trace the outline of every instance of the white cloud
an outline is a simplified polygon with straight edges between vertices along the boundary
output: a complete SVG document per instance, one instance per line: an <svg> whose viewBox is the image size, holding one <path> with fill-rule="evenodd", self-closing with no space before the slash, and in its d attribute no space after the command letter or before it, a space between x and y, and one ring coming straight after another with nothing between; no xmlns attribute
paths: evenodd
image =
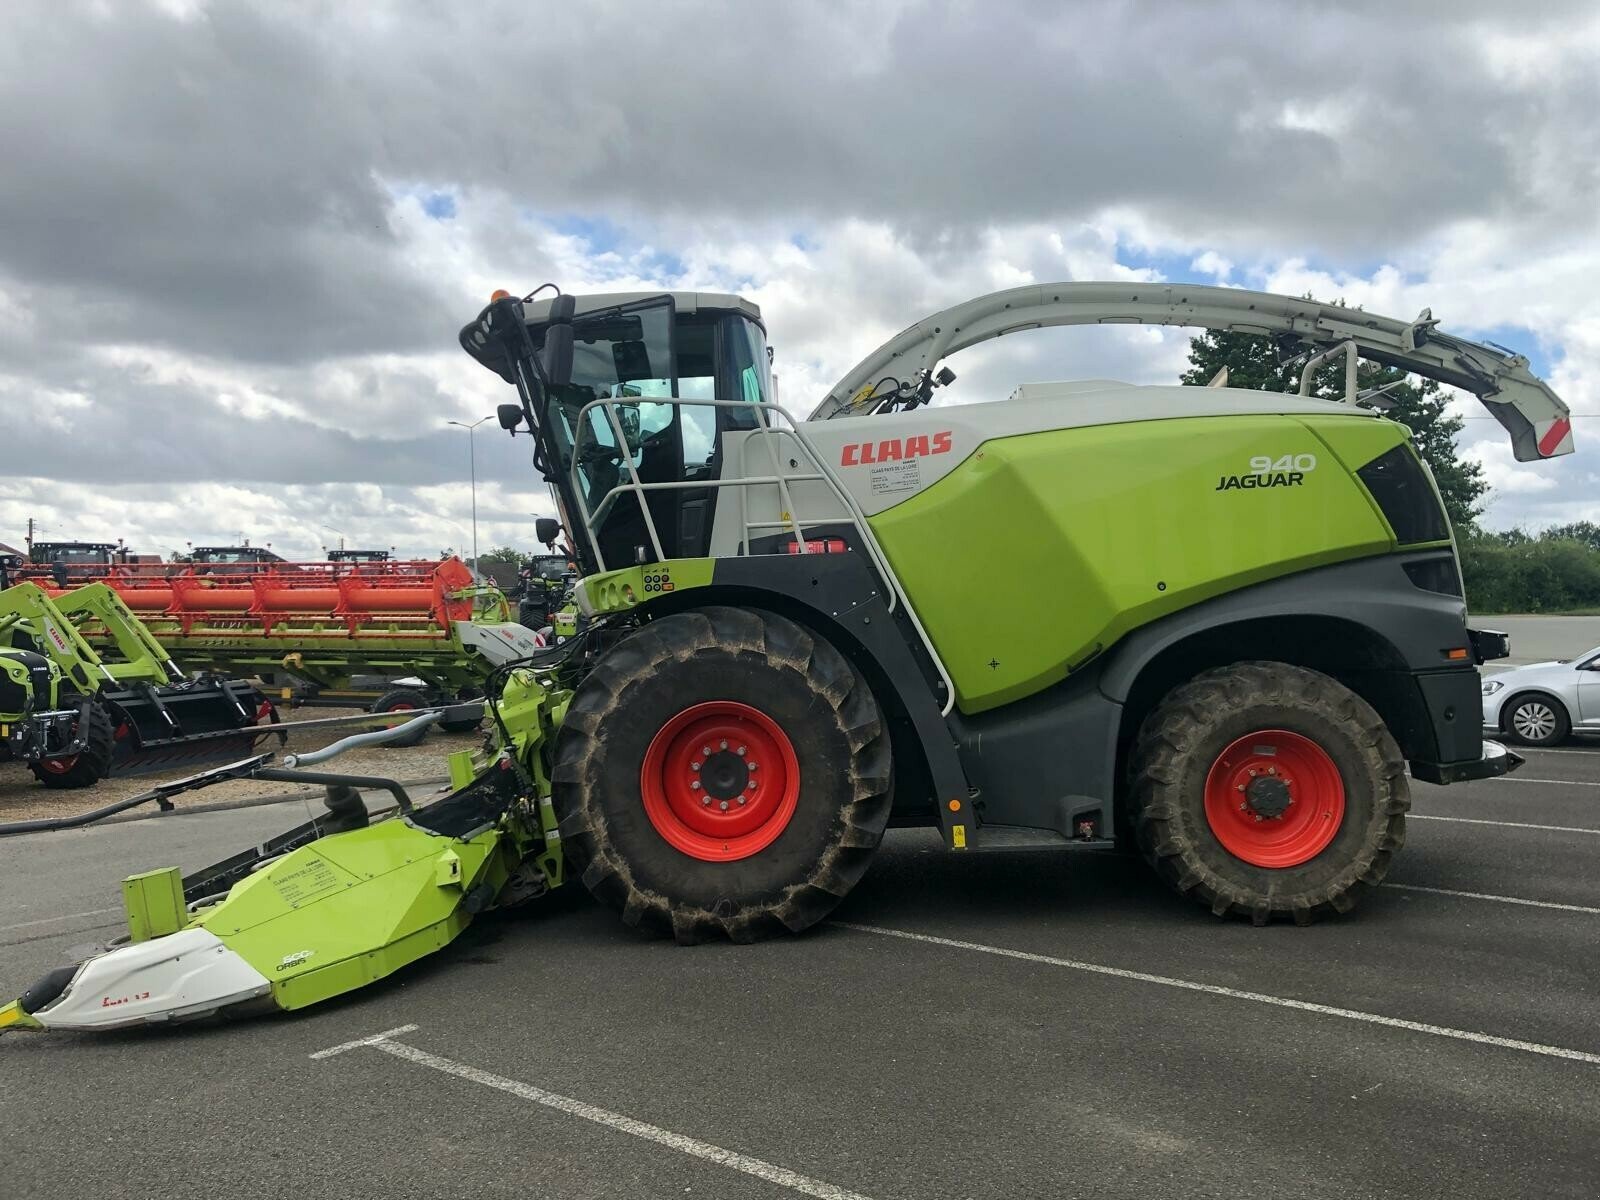
<svg viewBox="0 0 1600 1200"><path fill-rule="evenodd" d="M1551 382L1578 413L1600 412L1600 122L1600 18L1583 3L1510 13L1489 1L1409 14L1409 37L1394 40L1386 11L1298 6L1290 42L1251 5L1018 7L903 3L823 9L685 3L661 19L625 4L536 13L518 3L483 21L403 10L168 1L158 13L126 6L0 13L0 36L19 52L0 101L14 115L66 73L76 82L48 114L0 125L0 154L11 168L0 216L0 401L10 442L0 475L0 539L14 541L31 513L61 536L123 536L149 547L250 536L309 554L338 535L419 552L466 544L471 517L461 434L443 423L489 413L509 392L457 350L455 333L495 288L738 291L763 306L786 405L799 414L879 342L932 311L993 289L1056 279L1158 280L1163 272L1348 302L1404 318L1429 305L1448 330L1521 339L1551 363ZM961 354L949 400L999 398L1021 381L1079 377L1171 381L1185 364L1185 331L1116 325L1012 336ZM1600 497L1600 419L1577 421L1578 454L1559 464L1515 464L1478 404L1463 399L1464 452L1482 462L1495 489L1487 519L1495 526L1575 519ZM479 431L479 543L522 542L547 502L525 454L490 423ZM1164 65L1136 90L1110 65L1136 58ZM695 58L701 71L662 75L659 64ZM453 216L427 211L435 194L450 196Z"/></svg>

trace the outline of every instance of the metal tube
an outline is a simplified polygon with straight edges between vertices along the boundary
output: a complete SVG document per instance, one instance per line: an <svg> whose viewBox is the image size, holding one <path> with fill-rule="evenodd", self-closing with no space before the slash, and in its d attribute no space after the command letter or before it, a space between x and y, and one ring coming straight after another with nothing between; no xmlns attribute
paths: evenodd
<svg viewBox="0 0 1600 1200"><path fill-rule="evenodd" d="M410 798L398 782L386 778L271 768L263 768L252 773L254 778L275 782L300 782L324 785L345 785L361 789L386 790L394 797L402 813L409 814L413 808Z"/></svg>
<svg viewBox="0 0 1600 1200"><path fill-rule="evenodd" d="M475 431L477 422L468 428L469 438L469 465L473 551L473 576L475 584L481 582L478 535L476 517L475 443Z"/></svg>
<svg viewBox="0 0 1600 1200"><path fill-rule="evenodd" d="M666 557L648 506L644 485L638 474L618 416L615 410L615 401L605 400L604 409L616 440L617 451L622 462L626 466L646 527L657 562L665 561Z"/></svg>

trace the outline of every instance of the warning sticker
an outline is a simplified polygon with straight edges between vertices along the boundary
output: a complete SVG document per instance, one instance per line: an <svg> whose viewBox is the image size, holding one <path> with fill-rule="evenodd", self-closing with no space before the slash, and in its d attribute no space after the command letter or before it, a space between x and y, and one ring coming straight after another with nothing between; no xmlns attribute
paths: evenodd
<svg viewBox="0 0 1600 1200"><path fill-rule="evenodd" d="M291 906L297 906L339 886L339 880L332 866L320 856L313 856L290 872L272 875L272 884L282 899Z"/></svg>
<svg viewBox="0 0 1600 1200"><path fill-rule="evenodd" d="M877 464L870 469L870 491L875 494L897 493L916 490L921 487L920 460L911 459Z"/></svg>

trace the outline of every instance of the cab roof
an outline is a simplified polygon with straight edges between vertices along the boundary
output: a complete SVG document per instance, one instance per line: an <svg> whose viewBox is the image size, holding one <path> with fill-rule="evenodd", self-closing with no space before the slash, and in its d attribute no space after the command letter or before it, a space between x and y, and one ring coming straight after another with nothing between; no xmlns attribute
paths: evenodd
<svg viewBox="0 0 1600 1200"><path fill-rule="evenodd" d="M759 306L739 296L725 293L679 291L638 291L629 292L582 294L573 296L576 316L666 296L671 298L678 313L695 313L702 310L736 312L762 324ZM548 320L551 298L542 297L524 302L523 311L529 325L538 325Z"/></svg>

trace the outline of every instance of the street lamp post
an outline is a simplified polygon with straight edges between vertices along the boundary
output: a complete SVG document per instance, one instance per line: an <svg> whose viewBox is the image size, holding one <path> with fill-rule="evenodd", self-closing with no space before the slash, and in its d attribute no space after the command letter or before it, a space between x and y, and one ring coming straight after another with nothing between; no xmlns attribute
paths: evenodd
<svg viewBox="0 0 1600 1200"><path fill-rule="evenodd" d="M472 572L475 583L481 583L481 575L479 567L479 553L476 516L475 440L473 434L478 426L495 415L489 414L471 423L449 420L446 424L467 429L469 437L469 465L471 494L473 555Z"/></svg>

